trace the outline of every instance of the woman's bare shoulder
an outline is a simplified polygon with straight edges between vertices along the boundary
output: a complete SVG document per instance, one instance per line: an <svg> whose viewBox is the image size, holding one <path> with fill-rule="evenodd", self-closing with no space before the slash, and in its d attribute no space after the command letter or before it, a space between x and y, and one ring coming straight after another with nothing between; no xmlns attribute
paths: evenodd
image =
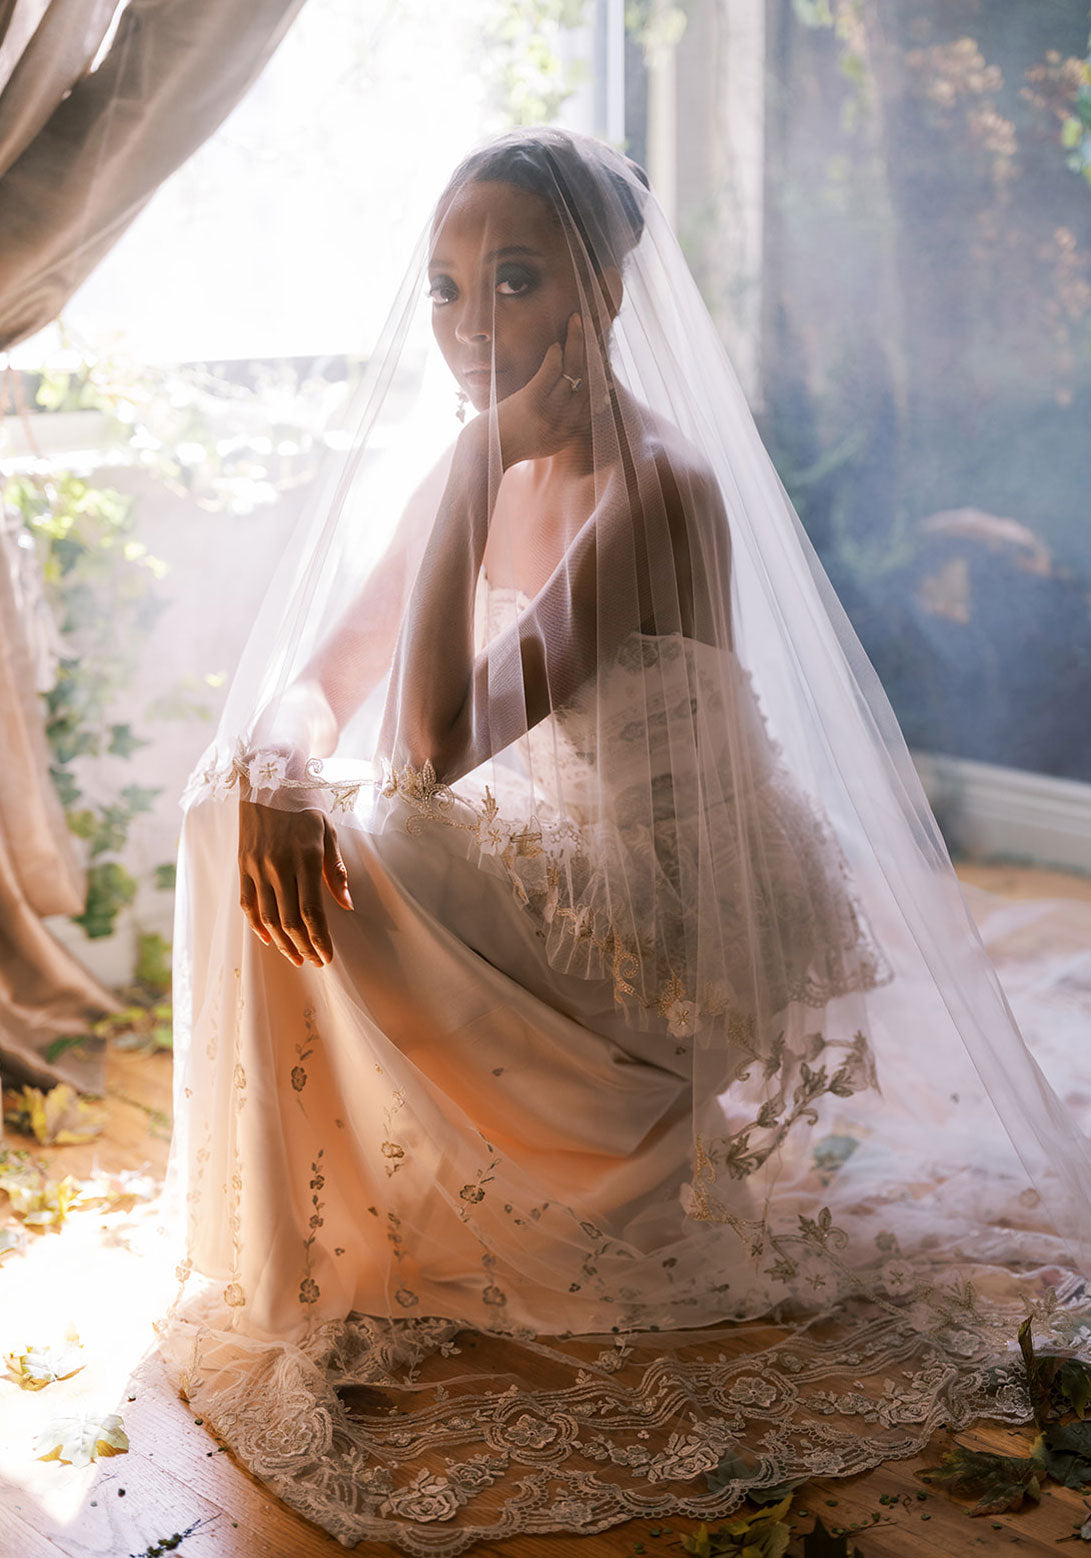
<svg viewBox="0 0 1091 1558"><path fill-rule="evenodd" d="M633 428L639 430L636 437L630 439L630 446L638 471L657 474L665 496L673 495L680 501L706 500L720 491L713 467L697 446L669 419L654 412L634 399L631 403Z"/></svg>

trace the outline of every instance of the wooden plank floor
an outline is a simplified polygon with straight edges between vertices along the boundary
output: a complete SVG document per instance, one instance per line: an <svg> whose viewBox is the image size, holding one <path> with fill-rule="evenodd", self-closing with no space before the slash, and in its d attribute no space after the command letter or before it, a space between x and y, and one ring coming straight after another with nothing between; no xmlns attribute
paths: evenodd
<svg viewBox="0 0 1091 1558"><path fill-rule="evenodd" d="M0 1268L0 1352L57 1334L69 1322L78 1326L89 1363L82 1373L38 1393L23 1392L11 1381L0 1382L0 1558L143 1558L177 1533L182 1558L317 1558L345 1550L278 1502L217 1446L168 1386L152 1346L151 1322L170 1294L156 1250L155 1209L140 1206L71 1213L63 1231L35 1236L26 1255L9 1256ZM970 1519L964 1506L922 1486L912 1473L936 1461L948 1436L939 1433L921 1458L885 1465L857 1478L808 1484L795 1498L793 1555L817 1514L830 1527L857 1528L860 1558L944 1558L1018 1550L1023 1555L1051 1554L1087 1512L1080 1494L1050 1486L1041 1504L1014 1515ZM90 1144L35 1150L55 1174L142 1168L159 1177L165 1167L169 1129L170 1057L112 1051L107 1065L107 1131ZM478 1548L496 1558L676 1558L697 1522L638 1521L592 1537L533 1536ZM131 1451L80 1469L34 1459L33 1438L53 1415L81 1409L122 1412ZM1013 897L1066 897L1091 903L1091 881L1008 867L966 867L962 874L970 884ZM958 1436L962 1444L1025 1455L1030 1433L982 1425ZM86 1294L106 1291L110 1301L87 1313ZM375 1543L358 1548L380 1558L394 1558L394 1549ZM5 1145L32 1147L9 1134Z"/></svg>

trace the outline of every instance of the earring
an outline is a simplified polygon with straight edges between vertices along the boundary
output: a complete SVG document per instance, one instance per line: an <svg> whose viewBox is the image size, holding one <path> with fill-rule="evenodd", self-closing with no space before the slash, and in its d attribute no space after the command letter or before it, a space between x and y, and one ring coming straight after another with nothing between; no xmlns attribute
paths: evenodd
<svg viewBox="0 0 1091 1558"><path fill-rule="evenodd" d="M469 400L468 394L464 391L459 389L456 395L456 409L455 414L457 419L460 423L464 423L466 414L466 410Z"/></svg>

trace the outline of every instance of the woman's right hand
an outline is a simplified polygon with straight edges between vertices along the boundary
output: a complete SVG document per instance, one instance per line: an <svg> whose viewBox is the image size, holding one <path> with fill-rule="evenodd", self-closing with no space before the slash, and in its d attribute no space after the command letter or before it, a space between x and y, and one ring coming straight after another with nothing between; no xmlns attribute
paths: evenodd
<svg viewBox="0 0 1091 1558"><path fill-rule="evenodd" d="M588 372L582 319L578 311L569 317L563 341L550 345L533 377L523 386L496 404L501 460L505 470L522 461L549 457L560 452L574 438L586 434L589 424ZM487 417L467 425L466 433L487 427Z"/></svg>
<svg viewBox="0 0 1091 1558"><path fill-rule="evenodd" d="M325 814L318 810L284 811L239 797L239 837L240 905L253 931L265 945L272 944L297 967L307 960L321 968L332 960L333 950L322 893L323 881L340 908L353 910L346 871L337 843L336 833Z"/></svg>

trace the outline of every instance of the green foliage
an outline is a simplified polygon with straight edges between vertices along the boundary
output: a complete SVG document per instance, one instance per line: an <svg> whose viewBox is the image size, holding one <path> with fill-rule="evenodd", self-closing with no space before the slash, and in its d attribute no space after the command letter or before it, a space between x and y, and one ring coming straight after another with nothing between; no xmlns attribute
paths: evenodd
<svg viewBox="0 0 1091 1558"><path fill-rule="evenodd" d="M1039 1435L1031 1450L1031 1459L1042 1468L1043 1473L1066 1488L1083 1489L1091 1485L1091 1423L1079 1422L1074 1424L1051 1424Z"/></svg>
<svg viewBox="0 0 1091 1558"><path fill-rule="evenodd" d="M120 910L133 902L138 884L128 871L116 860L89 867L87 875L87 895L84 909L80 915L73 917L89 939L100 939L113 934L116 917Z"/></svg>
<svg viewBox="0 0 1091 1558"><path fill-rule="evenodd" d="M949 1492L977 1499L971 1514L978 1516L1020 1509L1026 1499L1040 1502L1043 1472L1040 1464L1031 1458L1018 1458L976 1451L956 1443L944 1452L940 1465L917 1473L920 1480Z"/></svg>
<svg viewBox="0 0 1091 1558"><path fill-rule="evenodd" d="M1030 1317L1020 1327L1018 1338L1025 1366L1035 1424L1040 1428L1065 1413L1073 1412L1083 1421L1091 1408L1091 1366L1072 1356L1036 1353L1032 1336Z"/></svg>
<svg viewBox="0 0 1091 1558"><path fill-rule="evenodd" d="M679 4L656 4L651 0L628 0L625 11L625 29L628 36L639 45L648 64L653 65L671 54L681 41L687 25L686 11Z"/></svg>
<svg viewBox="0 0 1091 1558"><path fill-rule="evenodd" d="M168 993L171 985L171 944L158 933L141 933L138 938L137 960L134 972L137 982L154 994Z"/></svg>
<svg viewBox="0 0 1091 1558"><path fill-rule="evenodd" d="M714 1530L703 1523L693 1536L682 1536L681 1543L683 1550L697 1558L783 1558L791 1539L791 1529L785 1520L792 1500L790 1493L774 1506L758 1513L747 1513L734 1517Z"/></svg>
<svg viewBox="0 0 1091 1558"><path fill-rule="evenodd" d="M166 891L171 891L175 890L177 869L175 861L170 861L159 864L155 867L153 872L154 884L157 890Z"/></svg>
<svg viewBox="0 0 1091 1558"><path fill-rule="evenodd" d="M126 786L117 797L97 802L84 800L76 764L82 757L106 755L126 759L146 743L128 724L110 721L109 709L132 680L142 640L162 607L154 588L166 569L134 538L133 500L109 486L95 487L86 477L61 469L13 476L3 485L4 506L18 514L37 549L44 580L65 642L55 684L46 695L46 732L53 756L51 771L73 832L88 843L91 866L84 910L76 919L90 939L110 936L119 910L132 901L137 884L116 860L101 860L122 852L133 817L149 810L158 791L134 785ZM75 397L72 374L44 375L37 401L46 408L68 404Z"/></svg>
<svg viewBox="0 0 1091 1558"><path fill-rule="evenodd" d="M1060 133L1061 144L1067 153L1066 164L1072 171L1081 174L1091 185L1091 39L1089 39L1088 54L1083 64L1083 78L1078 88L1071 112L1062 121Z"/></svg>
<svg viewBox="0 0 1091 1558"><path fill-rule="evenodd" d="M37 552L46 590L64 642L54 685L46 695L46 731L52 754L51 773L73 832L87 843L91 869L84 911L76 919L90 938L112 935L118 912L133 900L136 884L119 862L135 818L150 810L159 791L132 784L100 799L83 795L82 758L130 759L149 741L132 723L110 718L130 685L149 630L164 606L156 589L167 568L135 534L133 497L59 463L38 459L32 468L0 484L1 500L21 521ZM40 412L93 410L107 417L106 447L117 447L119 462L142 465L173 492L186 494L205 507L245 513L311 474L315 432L267 415L267 401L289 402L319 427L326 421L329 397L344 391L323 379L301 381L293 369L286 380L270 367L256 370L253 389L219 379L198 368L149 367L74 344L62 325L60 356L41 369L35 400ZM144 712L144 719L210 719L213 712L206 694L223 683L222 675L189 676L163 691ZM265 461L276 450L279 480L270 480ZM305 470L293 467L288 450L303 458ZM167 890L172 883L158 869L156 884Z"/></svg>
<svg viewBox="0 0 1091 1558"><path fill-rule="evenodd" d="M585 20L588 0L496 0L483 21L481 58L489 93L500 117L510 126L553 122L563 104L587 77L585 61L565 61L559 47L563 33L581 26Z"/></svg>

